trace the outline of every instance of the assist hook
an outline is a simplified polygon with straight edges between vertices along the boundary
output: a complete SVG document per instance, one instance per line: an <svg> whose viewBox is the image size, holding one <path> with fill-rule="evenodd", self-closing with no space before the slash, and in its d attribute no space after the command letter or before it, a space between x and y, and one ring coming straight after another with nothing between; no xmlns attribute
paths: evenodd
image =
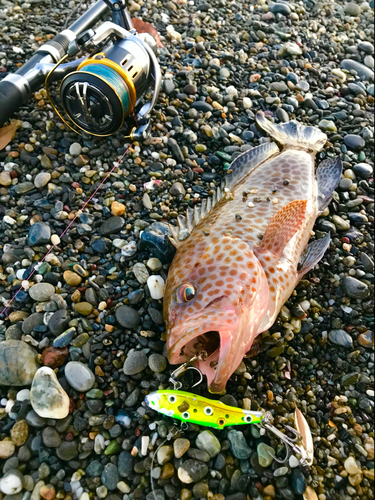
<svg viewBox="0 0 375 500"><path fill-rule="evenodd" d="M196 371L199 375L200 378L198 382L193 385L192 388L198 386L203 380L203 375L201 371L196 367L191 365L196 361L203 360L202 355L197 355L199 356L195 356L177 368L170 376L169 380L173 385L175 390L180 390L182 387L182 383L176 379L181 376L189 370Z"/></svg>
<svg viewBox="0 0 375 500"><path fill-rule="evenodd" d="M281 464L286 463L289 459L292 451L296 455L302 467L307 468L312 465L311 461L308 456L304 448L297 443L302 439L302 437L299 432L289 425L285 427L292 435L292 437L285 434L271 424L271 417L270 413L267 413L264 418L259 425L262 428L272 433L282 441L285 446L286 450L286 455L283 460L279 459L271 453L270 454L275 461Z"/></svg>

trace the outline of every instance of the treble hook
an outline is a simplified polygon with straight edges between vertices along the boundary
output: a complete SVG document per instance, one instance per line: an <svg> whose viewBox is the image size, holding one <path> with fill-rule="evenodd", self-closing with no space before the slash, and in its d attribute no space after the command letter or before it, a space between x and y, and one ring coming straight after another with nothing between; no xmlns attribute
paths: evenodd
<svg viewBox="0 0 375 500"><path fill-rule="evenodd" d="M193 388L199 385L203 380L203 375L200 370L196 367L191 365L191 363L201 359L201 356L195 356L177 368L170 376L169 380L173 385L175 390L180 390L182 386L181 382L175 379L178 378L189 370L197 371L200 377L199 381L192 386Z"/></svg>
<svg viewBox="0 0 375 500"><path fill-rule="evenodd" d="M302 437L299 432L289 425L285 427L293 436L291 437L283 433L278 429L270 423L270 415L268 412L265 417L260 424L260 428L261 427L267 430L272 433L276 436L282 441L285 446L286 450L286 456L283 460L279 459L271 453L270 454L275 461L281 464L286 463L290 457L291 451L295 454L300 456L299 461L302 467L308 467L312 465L312 463L303 447L297 444L301 439Z"/></svg>

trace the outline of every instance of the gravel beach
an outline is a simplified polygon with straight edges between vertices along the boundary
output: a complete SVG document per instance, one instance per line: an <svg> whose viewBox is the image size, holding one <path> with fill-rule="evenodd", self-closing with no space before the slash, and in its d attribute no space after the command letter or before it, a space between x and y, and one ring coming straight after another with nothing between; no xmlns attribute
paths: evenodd
<svg viewBox="0 0 375 500"><path fill-rule="evenodd" d="M241 0L173 1L142 0L128 3L132 15L150 23L158 29L164 46L158 56L165 80L154 116L152 136L144 143L134 145L65 235L64 231L127 148L126 129L107 139L79 136L68 130L53 112L43 88L14 116L22 123L12 141L0 153L0 314L0 375L0 500L191 500L369 500L374 498L374 321L373 317L374 253L373 231L374 213L373 161L374 137L374 0L359 2L305 0L298 2L260 0L256 3ZM281 465L270 455L285 456L280 442L250 426L211 431L191 424L184 432L175 430L173 421L145 407L143 400L151 391L170 387L168 380L174 368L167 363L162 303L165 282L174 253L164 221L176 222L176 217L211 195L238 154L268 140L255 124L255 113L262 110L277 123L293 119L321 128L329 139L317 162L340 154L345 169L331 204L315 223L315 236L320 238L330 231L333 240L323 260L298 285L271 330L265 332L228 382L224 403L246 409L271 411L277 427L292 425L296 406L305 416L314 438L315 460L309 471L301 470L294 455ZM32 0L24 2L0 0L0 79L23 64L37 48L62 30L67 16L77 7L80 14L88 6L74 1ZM9 307L5 307L37 265L35 274ZM193 391L210 398L205 382ZM193 374L183 377L185 391L192 385ZM40 263L52 244L57 247Z"/></svg>

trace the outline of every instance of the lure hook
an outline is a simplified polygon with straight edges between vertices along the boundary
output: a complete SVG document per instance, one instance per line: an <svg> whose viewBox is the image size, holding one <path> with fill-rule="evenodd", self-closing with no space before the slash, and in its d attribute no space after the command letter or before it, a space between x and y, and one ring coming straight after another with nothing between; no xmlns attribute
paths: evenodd
<svg viewBox="0 0 375 500"><path fill-rule="evenodd" d="M286 449L286 455L284 459L280 459L275 456L271 453L270 454L275 461L281 464L285 463L290 459L291 451L295 454L300 457L299 461L302 467L307 467L312 465L312 464L304 448L298 444L302 437L299 432L289 425L285 427L293 436L289 436L283 433L273 425L270 422L270 415L268 412L265 417L260 424L260 428L261 427L270 432L280 439L284 445Z"/></svg>
<svg viewBox="0 0 375 500"><path fill-rule="evenodd" d="M173 385L175 390L180 390L182 387L182 383L176 379L181 376L189 370L196 371L199 375L199 381L195 383L192 387L193 388L199 385L203 380L203 375L201 371L196 367L190 364L198 360L201 360L201 356L195 356L177 368L171 375L169 380Z"/></svg>

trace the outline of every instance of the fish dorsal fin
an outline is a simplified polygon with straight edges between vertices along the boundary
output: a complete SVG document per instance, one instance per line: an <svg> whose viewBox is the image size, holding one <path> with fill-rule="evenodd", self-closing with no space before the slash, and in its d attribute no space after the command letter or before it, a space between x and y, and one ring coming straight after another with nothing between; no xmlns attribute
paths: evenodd
<svg viewBox="0 0 375 500"><path fill-rule="evenodd" d="M268 226L258 250L260 252L270 251L277 259L281 256L286 246L300 227L305 217L308 200L297 200L287 204L274 215Z"/></svg>
<svg viewBox="0 0 375 500"><path fill-rule="evenodd" d="M230 172L221 183L221 187L217 187L214 191L212 197L203 199L201 206L187 209L186 215L179 215L177 219L178 227L170 225L172 236L170 240L175 247L179 246L179 242L184 241L198 224L216 207L221 200L231 197L230 191L247 175L269 158L280 151L275 143L266 143L247 151L236 158L232 163L230 168Z"/></svg>
<svg viewBox="0 0 375 500"><path fill-rule="evenodd" d="M247 175L249 174L262 163L275 154L280 152L276 144L272 142L266 143L253 148L239 155L232 163L230 167L231 173L225 178L226 186L230 189L232 188Z"/></svg>

